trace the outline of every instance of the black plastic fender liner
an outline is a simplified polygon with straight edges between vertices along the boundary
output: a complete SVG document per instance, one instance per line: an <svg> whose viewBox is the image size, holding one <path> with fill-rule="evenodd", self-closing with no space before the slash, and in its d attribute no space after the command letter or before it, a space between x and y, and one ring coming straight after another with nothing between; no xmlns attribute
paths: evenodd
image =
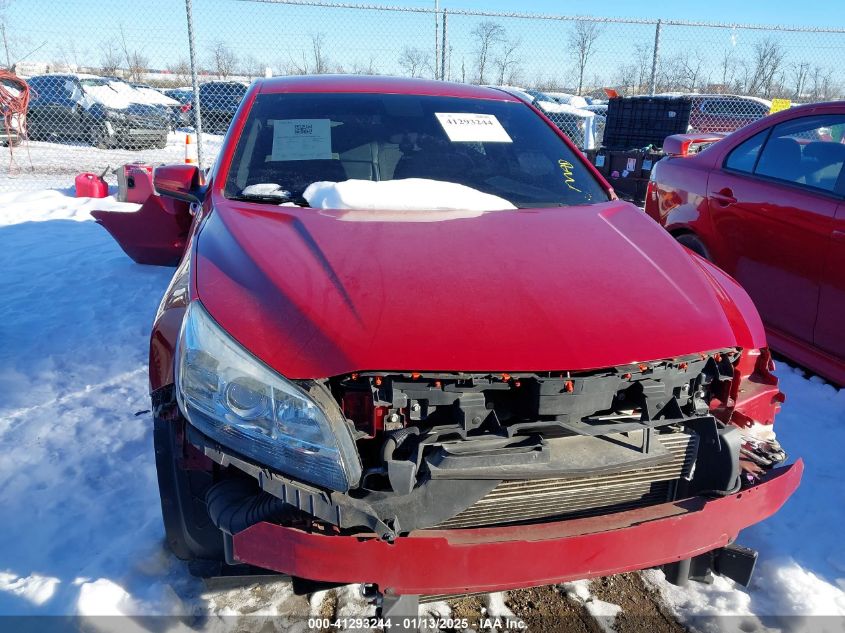
<svg viewBox="0 0 845 633"><path fill-rule="evenodd" d="M178 558L185 560L204 560L223 561L223 540L221 532L212 524L205 509L204 494L213 481L212 473L195 470L187 470L182 467L183 446L186 421L179 413L172 384L158 390L152 394L154 417L154 441L156 468L167 545Z"/></svg>

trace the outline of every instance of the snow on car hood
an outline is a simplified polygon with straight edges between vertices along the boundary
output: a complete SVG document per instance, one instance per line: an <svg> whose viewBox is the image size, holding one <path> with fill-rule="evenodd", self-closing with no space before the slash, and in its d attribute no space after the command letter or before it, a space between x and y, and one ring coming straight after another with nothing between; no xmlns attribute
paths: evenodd
<svg viewBox="0 0 845 633"><path fill-rule="evenodd" d="M545 112L569 114L580 117L587 118L591 118L595 116L595 113L571 105L542 100L538 100L534 102L536 106Z"/></svg>
<svg viewBox="0 0 845 633"><path fill-rule="evenodd" d="M353 179L342 182L317 182L310 185L302 195L312 208L364 210L419 211L424 212L456 210L474 212L490 211L516 208L512 203L501 197L485 193L461 184L421 178L410 178L382 181L357 180ZM401 212L397 217L401 219Z"/></svg>
<svg viewBox="0 0 845 633"><path fill-rule="evenodd" d="M213 209L200 232L195 256L196 296L225 330L268 365L290 378L321 378L360 370L457 371L529 371L586 370L756 343L750 332L763 332L758 317L741 314L726 291L664 230L632 205L618 201L583 206L502 210L455 220L419 223L398 221L344 222L344 215L355 211L257 205L214 196Z"/></svg>
<svg viewBox="0 0 845 633"><path fill-rule="evenodd" d="M159 92L151 88L132 88L137 94L137 102L153 105L158 105L173 106L180 105L178 101Z"/></svg>

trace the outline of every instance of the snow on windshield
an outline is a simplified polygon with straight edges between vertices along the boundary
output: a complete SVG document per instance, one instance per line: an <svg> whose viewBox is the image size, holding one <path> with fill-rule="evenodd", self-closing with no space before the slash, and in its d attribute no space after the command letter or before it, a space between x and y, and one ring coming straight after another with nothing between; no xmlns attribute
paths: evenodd
<svg viewBox="0 0 845 633"><path fill-rule="evenodd" d="M386 181L350 180L342 182L316 182L307 187L303 195L311 207L325 209L385 210L406 211L453 210L488 211L516 208L512 203L501 197L479 191L465 185L422 178L410 178Z"/></svg>
<svg viewBox="0 0 845 633"><path fill-rule="evenodd" d="M84 83L82 89L84 94L80 94L79 88L72 82L68 81L65 86L72 92L71 99L87 109L96 103L112 109L127 109L131 102L124 95L120 94L111 88L110 85L104 84Z"/></svg>

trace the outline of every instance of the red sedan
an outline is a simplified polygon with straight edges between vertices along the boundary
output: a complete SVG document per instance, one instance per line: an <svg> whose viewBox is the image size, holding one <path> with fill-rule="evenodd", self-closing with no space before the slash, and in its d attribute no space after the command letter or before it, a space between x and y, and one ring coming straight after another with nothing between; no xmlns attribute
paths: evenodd
<svg viewBox="0 0 845 633"><path fill-rule="evenodd" d="M679 241L732 275L747 290L760 312L773 348L834 382L845 386L845 183L845 142L845 103L828 103L796 107L761 120L713 144L699 154L665 158L654 167L646 200L646 212L669 230Z"/></svg>
<svg viewBox="0 0 845 633"><path fill-rule="evenodd" d="M732 544L740 530L775 513L798 486L803 464L787 465L771 430L781 400L760 317L745 292L715 266L690 254L634 206L618 200L596 171L540 111L500 90L443 82L355 77L300 77L257 81L244 98L207 183L193 165L161 167L154 173L157 191L138 213L97 213L98 220L141 262L181 261L156 317L149 351L157 465L167 543L178 556L205 563L205 570L245 563L290 574L297 592L350 582L365 583L386 617L416 614L415 596L510 589L663 565L678 583L718 572L747 583L756 554Z"/></svg>

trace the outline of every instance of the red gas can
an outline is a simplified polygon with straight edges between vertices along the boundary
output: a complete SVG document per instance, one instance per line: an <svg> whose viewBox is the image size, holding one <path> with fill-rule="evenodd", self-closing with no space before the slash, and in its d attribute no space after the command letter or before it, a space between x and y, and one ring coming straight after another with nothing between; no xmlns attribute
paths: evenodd
<svg viewBox="0 0 845 633"><path fill-rule="evenodd" d="M102 177L94 173L86 172L76 176L75 181L75 187L76 197L105 198L108 194L108 185Z"/></svg>

